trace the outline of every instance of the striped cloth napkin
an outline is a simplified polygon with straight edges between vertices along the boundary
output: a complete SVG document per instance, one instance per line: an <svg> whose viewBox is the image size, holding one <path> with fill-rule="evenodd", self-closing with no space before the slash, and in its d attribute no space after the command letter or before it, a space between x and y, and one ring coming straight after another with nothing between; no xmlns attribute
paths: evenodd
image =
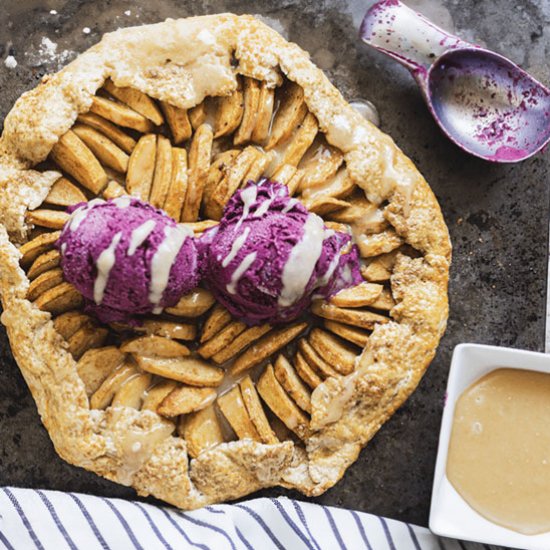
<svg viewBox="0 0 550 550"><path fill-rule="evenodd" d="M105 498L80 494L4 487L0 492L0 548L14 549L63 550L125 549L150 550L161 549L238 550L242 549L317 550L360 550L488 550L488 546L443 539L433 536L427 529L369 514L301 502L284 498L261 498L230 505L216 505L186 513L167 507L159 507L140 502Z"/></svg>

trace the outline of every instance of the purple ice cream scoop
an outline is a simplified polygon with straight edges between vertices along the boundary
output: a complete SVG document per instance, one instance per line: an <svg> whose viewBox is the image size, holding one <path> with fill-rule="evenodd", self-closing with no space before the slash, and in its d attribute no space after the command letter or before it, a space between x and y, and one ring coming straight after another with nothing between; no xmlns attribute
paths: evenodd
<svg viewBox="0 0 550 550"><path fill-rule="evenodd" d="M250 181L246 188L234 194L227 204L220 225L204 233L198 245L205 260L204 265L206 282L218 300L236 317L249 325L286 322L297 318L309 305L314 296L327 297L344 288L358 284L361 280L357 247L352 244L350 235L327 228L320 217L308 211L298 200L289 197L287 186L263 180L256 184Z"/></svg>
<svg viewBox="0 0 550 550"><path fill-rule="evenodd" d="M369 8L361 26L360 35L363 41L396 60L409 69L419 85L430 111L446 136L467 152L493 162L518 162L535 154L550 142L550 90L512 62L501 55L465 41L440 28L398 0L381 0Z"/></svg>
<svg viewBox="0 0 550 550"><path fill-rule="evenodd" d="M164 308L175 304L182 296L196 287L200 279L198 253L192 232L177 223L161 210L134 198L121 197L107 201L98 199L76 205L69 210L71 217L64 227L57 244L61 254L61 266L66 280L74 285L86 298L88 310L94 312L102 322L135 322L135 316L153 312L158 313Z"/></svg>

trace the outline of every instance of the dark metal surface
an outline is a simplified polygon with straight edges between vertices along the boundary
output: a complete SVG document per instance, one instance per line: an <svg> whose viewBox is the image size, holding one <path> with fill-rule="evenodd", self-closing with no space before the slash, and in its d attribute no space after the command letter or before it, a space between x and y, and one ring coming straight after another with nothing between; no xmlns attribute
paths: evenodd
<svg viewBox="0 0 550 550"><path fill-rule="evenodd" d="M37 84L40 78L97 41L102 33L124 26L195 14L228 11L258 13L310 52L348 99L369 98L378 107L383 127L420 168L439 199L455 245L451 287L451 313L447 331L435 359L416 392L395 416L383 427L336 487L314 501L368 511L426 526L445 385L452 349L458 342L479 342L536 350L543 350L547 256L549 156L547 152L517 165L493 165L466 155L443 137L429 114L415 85L406 71L367 47L356 38L358 25L369 4L356 0L315 0L197 1L165 0L131 2L120 0L3 0L0 18L0 58L13 54L19 65L11 70L0 64L0 113L3 118L21 93ZM64 463L58 458L36 412L35 406L10 352L3 328L0 340L0 484L88 492L101 495L132 497L134 492ZM417 1L413 4L439 23L468 39L480 42L507 55L548 85L548 67L545 60L550 53L550 11L545 0L502 2L497 0ZM272 490L263 494L290 493Z"/></svg>

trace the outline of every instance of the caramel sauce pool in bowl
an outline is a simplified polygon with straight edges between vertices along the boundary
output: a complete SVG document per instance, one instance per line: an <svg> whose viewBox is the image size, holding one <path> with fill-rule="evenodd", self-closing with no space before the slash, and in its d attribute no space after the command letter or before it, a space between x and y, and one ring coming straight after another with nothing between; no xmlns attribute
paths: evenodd
<svg viewBox="0 0 550 550"><path fill-rule="evenodd" d="M510 368L498 368L479 379L465 390L456 402L446 468L447 478L456 490L473 509L490 521L526 535L534 535L550 531L550 374Z"/></svg>

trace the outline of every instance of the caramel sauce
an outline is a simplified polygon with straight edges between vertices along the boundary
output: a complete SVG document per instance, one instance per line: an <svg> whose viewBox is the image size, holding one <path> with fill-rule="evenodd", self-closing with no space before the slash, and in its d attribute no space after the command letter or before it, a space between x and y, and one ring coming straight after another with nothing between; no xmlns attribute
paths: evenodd
<svg viewBox="0 0 550 550"><path fill-rule="evenodd" d="M539 534L550 530L550 374L507 368L500 368L489 373L464 391L456 404L446 469L449 481L470 506L487 519L497 524L527 535Z"/></svg>
<svg viewBox="0 0 550 550"><path fill-rule="evenodd" d="M174 430L174 425L169 422L165 422L155 425L151 430L142 430L130 427L117 442L123 458L122 464L117 473L117 481L122 484L130 486L133 480L134 475L150 458L156 446L161 443L171 435Z"/></svg>

